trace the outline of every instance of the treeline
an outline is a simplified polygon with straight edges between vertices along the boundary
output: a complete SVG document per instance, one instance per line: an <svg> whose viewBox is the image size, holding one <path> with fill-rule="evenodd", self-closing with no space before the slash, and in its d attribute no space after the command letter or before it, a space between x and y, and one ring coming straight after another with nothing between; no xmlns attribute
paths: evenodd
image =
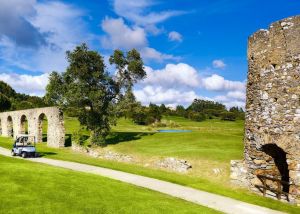
<svg viewBox="0 0 300 214"><path fill-rule="evenodd" d="M43 98L36 96L32 96L24 94L18 93L9 85L3 81L0 81L0 112L6 111L19 110L34 108L44 107L47 106Z"/></svg>
<svg viewBox="0 0 300 214"><path fill-rule="evenodd" d="M197 99L195 99L191 105L187 108L186 109L182 106L177 106L175 110L176 111L170 112L174 114L172 115L182 116L189 119L196 121L203 121L207 119L211 119L218 118L222 120L234 121L237 120L243 120L245 116L244 110L242 108L238 107L231 107L228 111L225 106L225 105L222 104L217 102L205 100Z"/></svg>
<svg viewBox="0 0 300 214"><path fill-rule="evenodd" d="M148 107L143 106L138 102L135 107L130 109L129 114L124 114L120 116L130 117L136 124L144 125L148 125L160 121L163 115L178 116L184 117L194 121L199 121L197 122L203 121L209 119L213 119L217 118L223 120L231 121L240 120L244 120L245 114L243 109L239 107L231 107L228 111L224 105L217 102L199 99L195 99L191 105L186 108L183 106L179 105L174 109L169 108L162 104L159 106L151 103Z"/></svg>

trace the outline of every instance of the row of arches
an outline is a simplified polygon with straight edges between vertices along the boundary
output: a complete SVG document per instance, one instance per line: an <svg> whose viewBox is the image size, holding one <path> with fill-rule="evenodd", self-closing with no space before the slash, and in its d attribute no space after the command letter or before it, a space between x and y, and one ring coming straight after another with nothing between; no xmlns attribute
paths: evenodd
<svg viewBox="0 0 300 214"><path fill-rule="evenodd" d="M9 115L6 120L7 120L5 124L0 118L0 135L2 135L2 125L6 124L7 126L7 130L8 136L13 137L16 135L21 134L27 134L32 135L35 133L30 133L29 128L29 124L27 116L24 113L19 120L20 121L13 121L13 120L12 116ZM37 141L40 142L47 142L48 126L48 121L47 116L43 113L41 113L38 118L38 126ZM20 124L18 133L15 133L14 130L14 122L16 122Z"/></svg>

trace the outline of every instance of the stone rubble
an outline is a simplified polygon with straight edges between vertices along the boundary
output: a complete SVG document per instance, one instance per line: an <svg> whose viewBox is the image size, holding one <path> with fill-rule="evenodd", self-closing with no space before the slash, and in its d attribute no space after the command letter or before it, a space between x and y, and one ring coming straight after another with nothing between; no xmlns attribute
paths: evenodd
<svg viewBox="0 0 300 214"><path fill-rule="evenodd" d="M72 143L72 150L77 152L84 153L95 158L100 158L108 160L114 160L114 161L130 163L137 162L132 156L124 154L121 154L113 151L107 150L102 151L99 149L91 148L82 146L75 143ZM153 164L154 163L145 163L144 166L146 167L150 167L154 165L156 167L173 171L181 173L185 173L192 168L192 165L185 160L183 160L177 159L173 157L169 157L161 160L157 161ZM221 173L222 169L215 169L217 170L217 174Z"/></svg>
<svg viewBox="0 0 300 214"><path fill-rule="evenodd" d="M162 160L157 161L156 165L160 168L168 169L169 170L182 173L186 172L193 167L192 166L192 165L185 160L177 159L173 157L169 157Z"/></svg>
<svg viewBox="0 0 300 214"><path fill-rule="evenodd" d="M122 162L132 162L134 161L132 156L127 155L123 154L121 154L114 152L110 151L106 151L105 153L100 155L99 157L104 159L113 160L119 161Z"/></svg>

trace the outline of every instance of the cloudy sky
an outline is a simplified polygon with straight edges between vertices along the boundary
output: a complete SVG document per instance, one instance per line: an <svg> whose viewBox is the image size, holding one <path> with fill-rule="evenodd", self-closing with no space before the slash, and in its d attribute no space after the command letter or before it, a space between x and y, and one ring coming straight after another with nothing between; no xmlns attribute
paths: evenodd
<svg viewBox="0 0 300 214"><path fill-rule="evenodd" d="M150 102L158 104L164 103L171 106L189 104L196 98L202 98L222 102L229 107L235 105L244 106L245 98L245 86L247 71L246 50L248 36L259 29L268 27L271 22L299 13L300 1L290 0L250 0L246 1L226 0L129 0L62 0L58 1L34 0L0 0L0 79L9 83L16 91L40 96L44 95L49 73L55 71L63 72L67 65L65 57L65 52L84 42L88 44L90 48L98 51L105 59L108 65L108 59L113 50L118 48L125 51L135 48L139 50L143 57L147 74L147 78L135 87L135 94L140 102L146 104ZM112 67L108 67L109 72L114 72Z"/></svg>

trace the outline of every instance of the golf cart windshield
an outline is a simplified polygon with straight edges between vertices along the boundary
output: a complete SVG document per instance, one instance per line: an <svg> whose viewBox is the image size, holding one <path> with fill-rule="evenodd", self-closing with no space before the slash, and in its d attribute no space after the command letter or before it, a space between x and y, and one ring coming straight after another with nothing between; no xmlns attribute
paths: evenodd
<svg viewBox="0 0 300 214"><path fill-rule="evenodd" d="M21 137L17 139L14 145L16 147L33 147L34 145L34 143L30 142L28 139L28 137Z"/></svg>

